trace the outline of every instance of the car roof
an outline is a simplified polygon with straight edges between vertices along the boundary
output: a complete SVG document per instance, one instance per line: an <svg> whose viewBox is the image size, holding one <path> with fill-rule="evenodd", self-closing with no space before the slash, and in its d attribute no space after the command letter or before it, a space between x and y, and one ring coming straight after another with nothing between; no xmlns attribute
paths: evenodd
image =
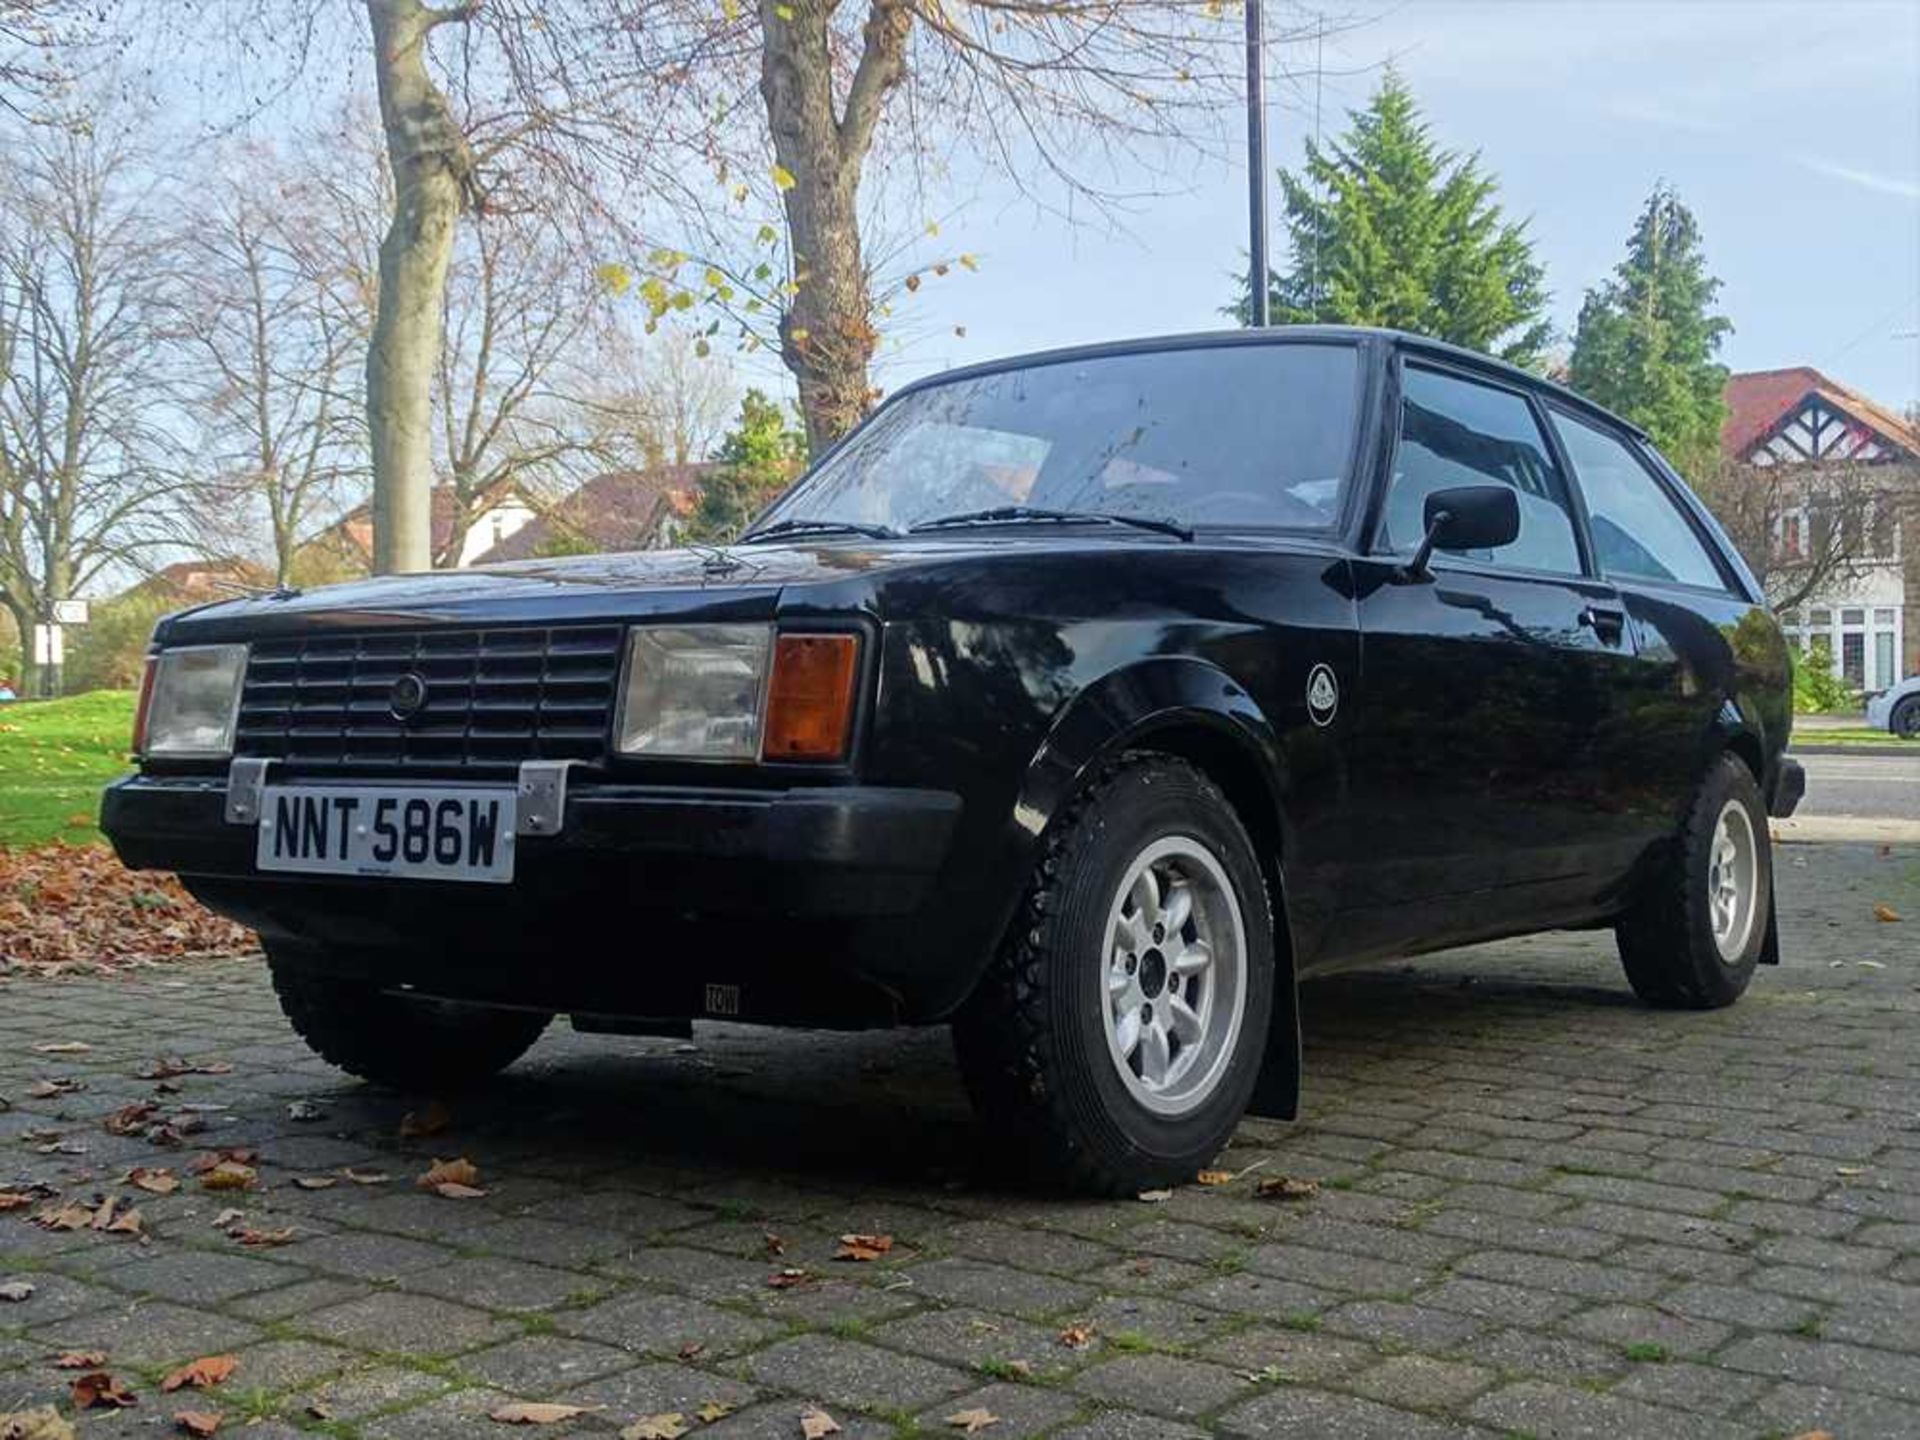
<svg viewBox="0 0 1920 1440"><path fill-rule="evenodd" d="M936 372L903 385L893 398L938 384L1035 366L1131 354L1185 349L1284 343L1379 342L1472 368L1525 385L1577 409L1588 412L1645 439L1644 429L1563 385L1492 356L1434 338L1390 328L1340 325L1293 324L1136 337L1018 354Z"/></svg>

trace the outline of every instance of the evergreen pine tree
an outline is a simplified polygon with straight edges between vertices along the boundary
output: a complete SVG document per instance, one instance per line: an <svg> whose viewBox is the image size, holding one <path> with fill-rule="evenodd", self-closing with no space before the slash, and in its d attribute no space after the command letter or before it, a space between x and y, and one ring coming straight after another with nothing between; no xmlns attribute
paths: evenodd
<svg viewBox="0 0 1920 1440"><path fill-rule="evenodd" d="M1697 478L1711 469L1717 458L1728 370L1714 358L1731 323L1712 311L1721 283L1707 271L1697 221L1671 188L1663 183L1651 193L1628 241L1627 252L1611 279L1589 291L1581 309L1568 368L1572 387L1639 424L1682 472Z"/></svg>
<svg viewBox="0 0 1920 1440"><path fill-rule="evenodd" d="M744 394L736 426L723 440L717 456L718 468L703 484L700 499L690 527L690 538L707 541L730 541L790 483L801 467L805 448L804 437L790 426L787 409L756 388Z"/></svg>
<svg viewBox="0 0 1920 1440"><path fill-rule="evenodd" d="M1537 368L1551 334L1542 268L1534 259L1524 222L1508 222L1495 199L1496 181L1480 170L1477 156L1461 157L1436 145L1407 84L1390 69L1365 110L1352 113L1349 132L1323 147L1310 141L1303 175L1280 171L1291 266L1271 276L1270 309L1276 323L1338 323L1388 326L1438 338ZM1237 315L1246 324L1249 310L1244 280Z"/></svg>

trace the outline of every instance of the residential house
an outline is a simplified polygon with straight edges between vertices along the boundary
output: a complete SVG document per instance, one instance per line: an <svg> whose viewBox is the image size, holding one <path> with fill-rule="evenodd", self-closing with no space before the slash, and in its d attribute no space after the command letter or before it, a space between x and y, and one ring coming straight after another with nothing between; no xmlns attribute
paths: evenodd
<svg viewBox="0 0 1920 1440"><path fill-rule="evenodd" d="M430 498L430 544L437 568L465 568L478 562L482 555L506 542L538 517L534 503L513 486L499 486L478 501L466 532L455 546L456 521L459 509L453 486L444 484L434 486ZM307 567L319 570L325 579L368 572L373 551L372 505L362 504L300 546Z"/></svg>
<svg viewBox="0 0 1920 1440"><path fill-rule="evenodd" d="M1776 553L1791 558L1806 555L1808 546L1829 543L1835 523L1842 527L1850 560L1800 603L1779 616L1784 628L1803 653L1826 652L1835 673L1858 689L1873 693L1920 669L1920 427L1808 366L1731 375L1725 393L1728 414L1722 432L1722 454L1729 461L1758 468L1803 467L1811 479L1817 467L1845 467L1855 499L1836 520L1824 524L1802 504L1785 503L1771 520ZM1787 493L1820 493L1811 482Z"/></svg>
<svg viewBox="0 0 1920 1440"><path fill-rule="evenodd" d="M704 478L715 468L711 463L690 463L608 472L595 477L479 555L477 564L566 554L613 552L668 548L680 542L696 507Z"/></svg>

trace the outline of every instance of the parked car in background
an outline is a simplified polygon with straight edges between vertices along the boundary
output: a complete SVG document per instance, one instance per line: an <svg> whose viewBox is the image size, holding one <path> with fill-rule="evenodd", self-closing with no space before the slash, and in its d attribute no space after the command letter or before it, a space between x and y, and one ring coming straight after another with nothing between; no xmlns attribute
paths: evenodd
<svg viewBox="0 0 1920 1440"><path fill-rule="evenodd" d="M507 1066L562 1012L581 1030L684 1034L697 1017L822 1027L951 1022L967 1086L993 1133L1040 1174L1109 1194L1186 1178L1218 1152L1249 1105L1288 1116L1298 1105L1300 978L1340 967L1554 927L1613 928L1630 985L1657 1006L1724 1006L1777 954L1767 816L1791 812L1805 782L1791 758L1789 651L1740 557L1642 433L1564 390L1487 358L1399 333L1287 327L1089 347L947 372L897 393L730 547L531 562L226 601L159 626L135 743L141 771L107 791L103 824L127 864L175 869L201 901L258 929L286 1014L320 1055L373 1081L436 1090Z"/></svg>
<svg viewBox="0 0 1920 1440"><path fill-rule="evenodd" d="M1872 728L1887 730L1897 737L1908 739L1920 739L1920 674L1908 678L1870 697L1866 705L1867 724Z"/></svg>

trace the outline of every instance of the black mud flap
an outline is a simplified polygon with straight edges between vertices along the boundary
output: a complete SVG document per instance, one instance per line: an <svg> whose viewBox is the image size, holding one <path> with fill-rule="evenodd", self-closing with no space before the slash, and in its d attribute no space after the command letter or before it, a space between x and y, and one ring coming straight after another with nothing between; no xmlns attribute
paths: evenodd
<svg viewBox="0 0 1920 1440"><path fill-rule="evenodd" d="M1769 908L1769 914L1764 941L1757 960L1758 964L1776 966L1780 964L1780 947L1778 929L1777 891Z"/></svg>
<svg viewBox="0 0 1920 1440"><path fill-rule="evenodd" d="M1248 1108L1248 1114L1261 1118L1295 1120L1299 1113L1301 1084L1301 1038L1298 985L1290 966L1283 966L1284 973L1276 978L1274 1000L1263 1066Z"/></svg>

